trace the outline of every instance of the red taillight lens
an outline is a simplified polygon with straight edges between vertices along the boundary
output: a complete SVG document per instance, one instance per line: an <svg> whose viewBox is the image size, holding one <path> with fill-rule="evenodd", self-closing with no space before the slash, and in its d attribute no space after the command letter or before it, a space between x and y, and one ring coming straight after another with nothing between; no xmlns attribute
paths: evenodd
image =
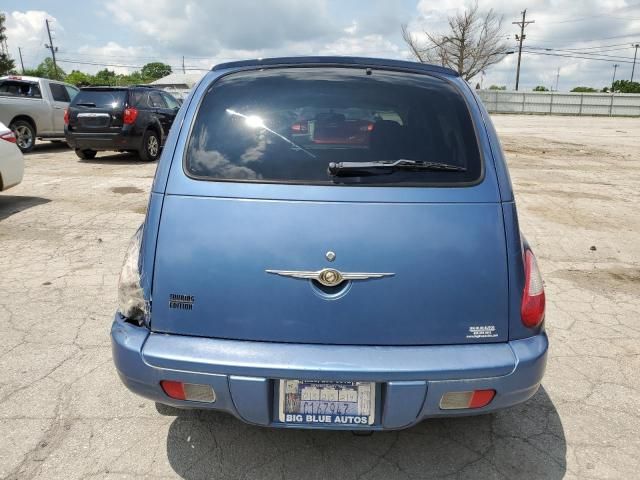
<svg viewBox="0 0 640 480"><path fill-rule="evenodd" d="M530 328L536 327L541 323L544 318L545 310L545 293L542 278L534 255L530 250L526 250L525 255L525 283L521 306L521 318L524 325Z"/></svg>
<svg viewBox="0 0 640 480"><path fill-rule="evenodd" d="M64 123L65 125L69 125L69 110L67 109L65 109L64 114Z"/></svg>
<svg viewBox="0 0 640 480"><path fill-rule="evenodd" d="M7 132L0 133L0 139L7 141L11 143L16 143L16 138L15 134L11 131L5 131Z"/></svg>
<svg viewBox="0 0 640 480"><path fill-rule="evenodd" d="M296 123L291 126L291 130L294 132L299 133L305 133L308 131L308 127L306 122L302 123Z"/></svg>
<svg viewBox="0 0 640 480"><path fill-rule="evenodd" d="M164 380L165 381L161 381L161 386L166 394L170 397L175 399L186 400L183 384L180 382Z"/></svg>
<svg viewBox="0 0 640 480"><path fill-rule="evenodd" d="M138 111L136 108L132 107L127 107L129 108L125 108L124 113L123 120L124 124L129 125L133 124L135 122L138 115Z"/></svg>
<svg viewBox="0 0 640 480"><path fill-rule="evenodd" d="M486 390L463 391L457 392L448 392L443 395L440 401L440 408L446 410L469 409L474 409L481 408L489 404L493 399L495 397L496 391L492 389Z"/></svg>
<svg viewBox="0 0 640 480"><path fill-rule="evenodd" d="M216 399L215 390L209 385L185 383L176 381L162 380L160 384L165 393L170 397L175 399L209 403L214 403Z"/></svg>
<svg viewBox="0 0 640 480"><path fill-rule="evenodd" d="M474 391L468 408L480 408L485 406L489 404L493 399L495 395L495 390L478 390Z"/></svg>

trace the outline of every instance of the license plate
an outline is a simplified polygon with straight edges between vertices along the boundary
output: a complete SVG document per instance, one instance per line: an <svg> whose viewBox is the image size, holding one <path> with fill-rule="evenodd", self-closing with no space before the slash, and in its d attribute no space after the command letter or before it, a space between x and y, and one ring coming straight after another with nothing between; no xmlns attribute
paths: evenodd
<svg viewBox="0 0 640 480"><path fill-rule="evenodd" d="M280 380L279 391L279 420L284 423L299 424L354 425L372 425L375 420L375 397L376 385L372 382L336 382L293 380Z"/></svg>

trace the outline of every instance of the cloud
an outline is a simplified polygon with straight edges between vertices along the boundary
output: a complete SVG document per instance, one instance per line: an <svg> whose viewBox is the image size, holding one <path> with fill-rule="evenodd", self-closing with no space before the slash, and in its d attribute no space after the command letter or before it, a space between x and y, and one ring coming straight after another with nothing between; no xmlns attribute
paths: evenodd
<svg viewBox="0 0 640 480"><path fill-rule="evenodd" d="M19 66L19 60L18 47L22 49L25 67L36 67L49 52L44 46L45 43L49 43L45 27L45 20L49 20L53 31L54 45L58 45L58 40L65 38L65 30L54 16L45 11L35 10L24 11L26 12L15 11L7 14L5 23L8 42L9 52Z"/></svg>
<svg viewBox="0 0 640 480"><path fill-rule="evenodd" d="M163 61L179 71L184 54L187 67L207 70L214 64L231 60L260 57L302 55L348 55L409 58L409 53L400 36L400 25L406 22L415 33L424 31L443 32L447 30L447 16L472 4L473 0L405 0L401 1L373 0L366 1L320 0L305 2L294 0L231 1L223 0L186 0L179 2L168 0L111 0L104 4L95 0L85 0L81 8L72 2L57 4L53 15L48 11L35 10L10 12L7 16L8 43L12 56L18 61L17 46L22 47L26 67L34 67L50 53L43 47L48 41L44 24L45 18L52 19L59 59L72 59L85 62L132 65L128 67L108 66L119 72L126 72L152 61ZM518 27L510 22L519 20L522 9L527 8L527 18L536 20L526 28L525 49L542 53L562 53L545 52L544 48L563 49L619 44L622 49L603 53L620 59L617 78L630 78L631 66L624 57L633 57L632 42L640 39L629 35L640 33L640 5L632 0L541 0L533 3L528 0L480 0L481 9L491 9L504 16L504 35L510 47L515 48ZM601 87L610 82L614 63L528 53L524 53L522 64L521 85L528 90L539 84L554 86L557 70L560 66L560 89L568 89L579 84ZM516 55L509 55L487 70L482 83L514 86ZM89 72L100 70L105 66L60 63L65 70L78 69ZM80 9L87 18L77 19Z"/></svg>
<svg viewBox="0 0 640 480"><path fill-rule="evenodd" d="M174 53L197 55L216 55L221 50L260 50L287 47L294 51L296 42L307 42L333 36L340 28L328 14L325 1L301 2L294 0L264 0L257 2L241 2L190 0L179 2L168 0L149 0L143 3L134 3L128 0L113 0L105 5L119 23L130 26L144 37L152 38L164 48ZM154 15L147 15L152 10Z"/></svg>
<svg viewBox="0 0 640 480"><path fill-rule="evenodd" d="M601 53L620 57L618 76L630 74L631 66L623 57L633 57L633 50L629 47L634 37L622 36L640 33L640 5L623 0L586 0L579 2L571 0L541 0L534 4L526 0L482 0L479 7L484 10L492 9L503 17L503 28L507 42L513 51L518 49L515 34L519 32L519 27L510 22L521 20L521 12L527 7L527 19L536 21L526 27L524 47L526 51L539 53L523 53L520 86L524 89L530 89L537 85L543 85L555 88L556 76L560 67L559 89L566 90L578 85L602 87L610 83L614 63L592 60L554 56L558 54L581 56L576 50L562 52L557 49L577 49L601 45L620 44L621 50ZM471 5L470 1L445 0L436 4L428 0L421 0L417 5L416 14L409 23L410 30L417 34L424 31L443 32L447 29L446 18L458 9ZM515 84L517 55L508 55L502 62L489 68L483 80L484 86L492 84L505 85L512 89ZM472 83L481 82L479 75ZM545 48L555 49L548 52Z"/></svg>

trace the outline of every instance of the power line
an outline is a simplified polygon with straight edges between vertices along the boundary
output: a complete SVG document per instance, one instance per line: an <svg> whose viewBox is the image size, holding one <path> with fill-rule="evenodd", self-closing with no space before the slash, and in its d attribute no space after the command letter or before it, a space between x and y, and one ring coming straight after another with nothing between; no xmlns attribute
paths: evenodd
<svg viewBox="0 0 640 480"><path fill-rule="evenodd" d="M640 32L636 32L628 34L608 37L603 37L595 39L590 39L586 40L580 39L564 39L559 41L564 41L570 43L590 43L605 40L610 40L615 39L635 37L640 36ZM537 40L537 42L542 43L558 43L558 40Z"/></svg>
<svg viewBox="0 0 640 480"><path fill-rule="evenodd" d="M604 17L617 20L639 20L640 17L621 17L604 14L595 15L584 17L574 19L570 19L557 21L550 21L546 23L553 24L558 24L571 23L580 22L591 19L596 18L600 18Z"/></svg>
<svg viewBox="0 0 640 480"><path fill-rule="evenodd" d="M603 58L587 57L582 56L565 54L555 53L542 52L536 51L523 50L524 53L538 55L550 56L580 59L599 61L605 61L611 63L617 62L622 63L632 64L632 61L619 60L615 60Z"/></svg>
<svg viewBox="0 0 640 480"><path fill-rule="evenodd" d="M628 43L624 42L626 43L611 44L607 45L602 45L589 47L585 47L567 48L567 50L589 50L605 48L613 47L628 46ZM531 48L533 47L528 47Z"/></svg>
<svg viewBox="0 0 640 480"><path fill-rule="evenodd" d="M59 59L58 61L62 63L67 63L84 65L88 65L110 67L131 68L140 69L145 65L136 65L113 63L109 63L91 62L79 60L69 59ZM208 71L210 68L204 68L193 66L185 66L185 70L191 70ZM168 65L173 69L180 69L183 67L180 65Z"/></svg>
<svg viewBox="0 0 640 480"><path fill-rule="evenodd" d="M585 52L569 50L561 49L548 48L532 47L526 47L535 50L540 50L556 52L574 54L594 56L601 57L616 59L628 60L632 60L632 57L629 57L617 55L608 55L603 53L597 52Z"/></svg>

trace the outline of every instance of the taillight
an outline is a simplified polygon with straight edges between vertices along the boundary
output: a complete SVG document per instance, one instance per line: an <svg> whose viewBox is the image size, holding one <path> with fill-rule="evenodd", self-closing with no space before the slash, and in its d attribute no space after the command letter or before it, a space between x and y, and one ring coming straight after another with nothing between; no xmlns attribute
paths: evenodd
<svg viewBox="0 0 640 480"><path fill-rule="evenodd" d="M162 380L160 384L165 393L170 397L175 399L211 403L215 402L216 396L212 387L208 385L185 383L176 381Z"/></svg>
<svg viewBox="0 0 640 480"><path fill-rule="evenodd" d="M0 139L7 141L11 143L16 143L16 138L15 134L11 131L5 131L7 132L0 133Z"/></svg>
<svg viewBox="0 0 640 480"><path fill-rule="evenodd" d="M445 410L464 409L474 409L483 407L489 404L493 399L496 393L496 391L492 389L486 390L465 391L457 392L447 392L441 397L440 404L440 408Z"/></svg>
<svg viewBox="0 0 640 480"><path fill-rule="evenodd" d="M542 278L534 255L531 250L526 250L525 255L525 283L521 306L521 318L524 325L530 328L538 327L544 318L545 310L545 293Z"/></svg>
<svg viewBox="0 0 640 480"><path fill-rule="evenodd" d="M64 123L65 125L69 125L69 110L67 109L65 109L64 114Z"/></svg>
<svg viewBox="0 0 640 480"><path fill-rule="evenodd" d="M294 132L299 133L305 133L308 131L308 127L307 122L303 122L299 123L296 123L291 126L291 130Z"/></svg>
<svg viewBox="0 0 640 480"><path fill-rule="evenodd" d="M136 108L132 107L128 107L124 109L123 124L129 125L134 124L138 115L138 111Z"/></svg>

